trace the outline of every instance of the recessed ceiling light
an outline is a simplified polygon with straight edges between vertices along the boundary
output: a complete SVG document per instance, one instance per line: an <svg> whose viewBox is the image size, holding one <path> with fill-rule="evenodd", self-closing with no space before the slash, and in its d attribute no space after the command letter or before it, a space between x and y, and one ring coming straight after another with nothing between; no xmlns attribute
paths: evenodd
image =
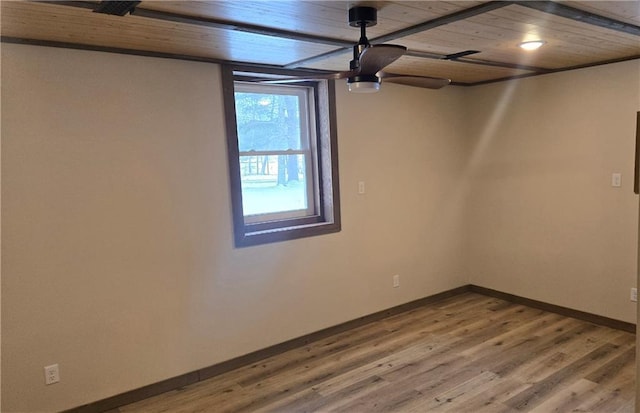
<svg viewBox="0 0 640 413"><path fill-rule="evenodd" d="M546 42L542 40L535 40L533 41L529 41L523 42L518 45L521 48L525 50L535 50L539 48L545 44Z"/></svg>

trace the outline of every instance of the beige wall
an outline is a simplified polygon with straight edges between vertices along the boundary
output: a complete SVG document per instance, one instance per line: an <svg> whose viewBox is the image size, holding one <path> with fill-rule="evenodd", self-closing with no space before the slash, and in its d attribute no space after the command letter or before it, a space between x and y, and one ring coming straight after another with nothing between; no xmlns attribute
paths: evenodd
<svg viewBox="0 0 640 413"><path fill-rule="evenodd" d="M343 230L336 234L244 249L233 249L224 129L218 66L209 64L91 52L4 44L2 50L2 389L3 412L52 411L80 405L190 371L370 313L465 284L467 279L463 271L460 183L464 169L466 138L460 116L465 91L453 87L438 92L390 86L376 96L349 95L338 86L338 128ZM59 362L61 383L44 386L43 366ZM392 274L401 274L401 288L392 289ZM357 181L366 181L367 194L357 195Z"/></svg>
<svg viewBox="0 0 640 413"><path fill-rule="evenodd" d="M628 62L473 88L468 93L469 122L473 129L468 167L470 187L466 216L468 232L466 255L467 273L472 283L526 297L635 323L635 304L629 301L630 288L636 286L637 222L638 197L633 194L633 172L636 112L640 110L640 65L637 60ZM613 172L622 172L622 188L612 188L610 178Z"/></svg>
<svg viewBox="0 0 640 413"><path fill-rule="evenodd" d="M338 234L234 250L233 245L219 69L216 65L92 52L2 44L2 411L51 411L72 407L203 367L357 317L472 282L482 286L627 321L635 322L635 307L628 301L629 288L636 285L637 199L631 192L635 112L640 109L637 61L499 84L433 91L388 85L376 96L349 95L340 84L337 88L339 151L343 230ZM59 362L62 382L44 386L43 366ZM613 171L623 173L623 188L610 188L610 176ZM402 287L393 290L390 278L400 273ZM357 195L357 181L366 181L367 194Z"/></svg>

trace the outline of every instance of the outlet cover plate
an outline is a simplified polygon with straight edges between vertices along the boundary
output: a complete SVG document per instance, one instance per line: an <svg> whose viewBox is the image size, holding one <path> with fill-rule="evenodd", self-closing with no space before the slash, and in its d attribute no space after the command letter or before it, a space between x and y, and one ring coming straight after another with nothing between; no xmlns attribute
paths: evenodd
<svg viewBox="0 0 640 413"><path fill-rule="evenodd" d="M59 367L57 363L52 365L46 366L44 367L45 379L45 385L49 385L60 382L59 370Z"/></svg>

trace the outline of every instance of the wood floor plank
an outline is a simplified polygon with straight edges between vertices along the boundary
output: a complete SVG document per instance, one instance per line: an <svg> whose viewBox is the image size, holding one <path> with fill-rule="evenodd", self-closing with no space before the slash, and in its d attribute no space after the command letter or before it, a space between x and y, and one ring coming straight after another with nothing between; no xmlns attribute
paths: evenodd
<svg viewBox="0 0 640 413"><path fill-rule="evenodd" d="M598 385L590 380L581 379L567 386L562 388L553 395L531 410L530 413L561 413L570 412L580 405L584 396Z"/></svg>
<svg viewBox="0 0 640 413"><path fill-rule="evenodd" d="M433 397L430 403L426 405L424 411L434 412L451 411L459 411L464 410L464 405L466 401L494 386L499 378L495 373L488 371L484 371L463 383Z"/></svg>
<svg viewBox="0 0 640 413"><path fill-rule="evenodd" d="M635 395L635 335L480 294L467 292L419 307L348 331L342 332L174 391L119 408L119 413L270 412L286 413L293 412L478 412L482 413L551 412L632 412Z"/></svg>
<svg viewBox="0 0 640 413"><path fill-rule="evenodd" d="M631 367L635 365L635 348L630 348L625 351L589 374L585 376L586 379L601 385L608 384L618 388L618 380L627 378L620 374L623 368L627 366Z"/></svg>
<svg viewBox="0 0 640 413"><path fill-rule="evenodd" d="M517 377L523 377L518 375L518 370L522 371L524 365L529 364L535 364L537 359L557 350L561 345L564 348L570 347L576 340L580 340L585 332L592 330L596 326L585 323L579 323L574 327L569 329L555 336L540 337L536 336L527 338L524 343L519 346L504 351L499 354L501 359L493 362L493 371L502 376L506 376L512 374ZM497 354L492 357L496 358Z"/></svg>
<svg viewBox="0 0 640 413"><path fill-rule="evenodd" d="M521 378L524 382L535 383L541 381L556 372L570 365L578 359L593 351L597 347L607 342L605 341L590 341L591 334L600 327L588 323L580 322L575 321L567 325L565 329L554 336L550 336L542 345L533 351L524 359L519 359L525 363L520 364L511 374L516 377ZM514 360L509 360L509 363L514 364ZM562 353L558 353L558 349L562 349Z"/></svg>
<svg viewBox="0 0 640 413"><path fill-rule="evenodd" d="M361 397L365 397L384 388L388 383L378 376L371 376L360 381L344 387L328 396L322 396L313 388L314 397L306 397L306 399L300 399L300 395L296 395L279 403L270 405L263 411L274 412L285 412L289 411L304 412L311 412L330 409L335 410L339 409L356 399Z"/></svg>
<svg viewBox="0 0 640 413"><path fill-rule="evenodd" d="M581 375L587 373L592 367L598 363L608 359L617 347L611 344L605 344L573 363L531 386L530 388L516 395L504 403L520 411L529 411L533 408L542 403L547 397L551 396L561 389L563 385L568 385L573 380L580 380Z"/></svg>
<svg viewBox="0 0 640 413"><path fill-rule="evenodd" d="M506 347L510 343L521 340L528 332L538 330L549 325L553 325L562 320L562 316L542 311L536 311L531 319L525 320L519 325L511 328L507 331L481 343L477 345L460 352L466 356L479 357L496 349L492 346L501 346Z"/></svg>
<svg viewBox="0 0 640 413"><path fill-rule="evenodd" d="M367 377L373 375L389 378L391 373L401 369L410 369L421 361L427 359L432 359L428 354L438 347L431 345L424 345L416 344L404 349L350 371L346 371L332 379L327 380L313 387L316 391L326 397L330 396L345 387L362 380L362 377ZM417 366L416 371L422 368ZM404 370L405 374L408 370Z"/></svg>
<svg viewBox="0 0 640 413"><path fill-rule="evenodd" d="M625 411L631 404L631 410L628 411L633 413L633 399L622 395L626 391L619 389L611 391L602 391L598 388L594 388L579 406L573 410L573 412L580 413L596 413L600 412L603 413L610 412ZM634 383L630 384L629 388L636 385Z"/></svg>
<svg viewBox="0 0 640 413"><path fill-rule="evenodd" d="M471 398L465 402L463 410L470 412L483 412L487 413L500 412L515 412L516 410L505 405L504 402L516 394L524 390L531 385L523 383L513 378L498 378L494 383L494 385L484 393L479 394Z"/></svg>

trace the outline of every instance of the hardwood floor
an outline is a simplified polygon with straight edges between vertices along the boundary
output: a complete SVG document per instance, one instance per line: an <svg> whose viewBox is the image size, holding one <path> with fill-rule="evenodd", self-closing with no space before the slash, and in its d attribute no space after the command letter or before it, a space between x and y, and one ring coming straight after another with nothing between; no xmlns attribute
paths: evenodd
<svg viewBox="0 0 640 413"><path fill-rule="evenodd" d="M465 293L333 336L192 385L117 409L121 413L150 412L378 412L633 412L635 384L635 335L548 312L473 293Z"/></svg>

